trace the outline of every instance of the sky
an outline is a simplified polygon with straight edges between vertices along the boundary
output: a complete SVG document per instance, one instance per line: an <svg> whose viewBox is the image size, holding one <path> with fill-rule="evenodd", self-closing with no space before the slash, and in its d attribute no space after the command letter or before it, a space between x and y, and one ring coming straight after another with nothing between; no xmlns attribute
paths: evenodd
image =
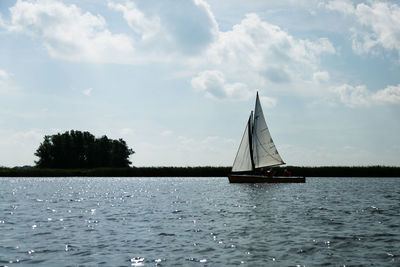
<svg viewBox="0 0 400 267"><path fill-rule="evenodd" d="M62 0L0 0L0 166L10 167L35 164L35 152L45 136L72 130L89 131L97 137L123 138L136 153L130 158L134 166L232 166L250 111L254 109L255 95L259 92L266 121L279 153L287 165L306 166L364 166L375 165L400 166L400 5L398 1L302 0L263 1L259 0L123 0Z"/></svg>

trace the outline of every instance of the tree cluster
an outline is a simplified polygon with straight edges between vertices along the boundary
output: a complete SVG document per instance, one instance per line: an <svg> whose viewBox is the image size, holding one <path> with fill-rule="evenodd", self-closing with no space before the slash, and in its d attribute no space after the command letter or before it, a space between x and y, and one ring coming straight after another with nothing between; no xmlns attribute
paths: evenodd
<svg viewBox="0 0 400 267"><path fill-rule="evenodd" d="M37 149L35 155L40 159L35 161L36 167L43 168L60 168L64 169L81 168L98 168L102 167L119 168L129 167L130 163L129 156L135 152L127 146L126 142L122 139L115 140L107 138L107 135L100 138L96 138L91 133L72 130L62 134L46 135L43 141Z"/></svg>

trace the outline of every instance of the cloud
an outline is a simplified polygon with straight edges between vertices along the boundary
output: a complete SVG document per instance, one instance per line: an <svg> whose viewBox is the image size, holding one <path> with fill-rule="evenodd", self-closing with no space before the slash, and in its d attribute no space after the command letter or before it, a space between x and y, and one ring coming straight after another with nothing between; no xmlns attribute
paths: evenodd
<svg viewBox="0 0 400 267"><path fill-rule="evenodd" d="M213 99L228 100L239 101L243 100L247 100L254 97L255 91L250 90L245 84L241 83L226 83L224 75L222 72L214 70L210 71L211 70L201 72L195 77L191 80L192 87L196 90L205 93L206 96ZM276 106L276 99L270 97L262 96L260 98L262 103L264 107L271 108Z"/></svg>
<svg viewBox="0 0 400 267"><path fill-rule="evenodd" d="M84 90L83 89L82 93L87 96L90 96L93 89L92 88L88 88Z"/></svg>
<svg viewBox="0 0 400 267"><path fill-rule="evenodd" d="M326 5L326 9L335 10L347 15L354 17L357 23L357 26L351 28L352 35L353 49L356 53L370 53L375 54L379 52L379 48L389 51L396 51L399 56L400 54L400 6L396 4L381 2L377 2L361 3L354 6L349 1L335 0L336 1L331 1Z"/></svg>
<svg viewBox="0 0 400 267"><path fill-rule="evenodd" d="M215 40L218 34L218 26L208 4L202 0L180 1L153 1L143 4L140 9L133 1L126 1L122 3L110 2L107 7L121 13L124 19L132 31L127 31L123 33L114 33L109 30L105 18L85 11L73 4L69 5L62 2L48 0L28 1L18 0L14 6L10 8L10 22L1 24L10 32L27 34L40 40L51 56L58 59L83 62L94 62L128 64L144 64L174 60L184 61L185 57L199 55Z"/></svg>
<svg viewBox="0 0 400 267"><path fill-rule="evenodd" d="M107 5L113 9L122 12L124 18L128 24L130 28L132 28L139 36L143 40L151 39L158 34L161 30L161 23L159 17L148 18L141 10L139 10L134 2L127 1L125 4L111 2Z"/></svg>
<svg viewBox="0 0 400 267"><path fill-rule="evenodd" d="M283 84L293 82L299 78L310 77L317 67L319 55L325 53L331 54L336 52L333 46L326 37L311 41L309 40L297 39L277 26L261 20L258 15L252 13L245 16L240 23L233 26L231 30L221 32L208 4L202 0L182 1L155 1L137 4L131 1L119 3L113 2L108 3L109 8L121 13L125 21L132 31L118 34L112 33L108 28L104 17L87 12L72 4L68 5L61 2L47 0L30 2L19 0L10 10L10 22L5 26L10 32L22 33L39 38L52 57L65 60L133 64L139 64L173 60L193 68L198 72L217 68L230 80L235 77L239 80L256 81L255 87L265 84Z"/></svg>
<svg viewBox="0 0 400 267"><path fill-rule="evenodd" d="M383 103L400 104L400 84L396 85L398 86L389 86L384 89L379 91L372 96L373 100L379 103Z"/></svg>
<svg viewBox="0 0 400 267"><path fill-rule="evenodd" d="M234 100L246 100L255 95L248 89L248 88L245 84L241 83L226 83L224 75L222 72L215 70L208 70L199 73L198 75L191 80L191 84L194 89L201 92L205 93L207 97L214 99L218 99L227 100L225 99Z"/></svg>
<svg viewBox="0 0 400 267"><path fill-rule="evenodd" d="M289 74L286 70L277 68L275 67L268 67L266 71L263 73L266 75L263 75L271 81L271 82L278 83L287 83L291 81L290 75Z"/></svg>
<svg viewBox="0 0 400 267"><path fill-rule="evenodd" d="M269 97L265 96L261 96L260 99L261 102L263 107L270 108L272 108L276 106L277 102L278 101L274 98Z"/></svg>
<svg viewBox="0 0 400 267"><path fill-rule="evenodd" d="M384 89L378 91L374 93L366 89L364 85L355 86L344 84L333 88L333 92L336 93L342 103L348 106L353 108L363 106L367 106L383 104L400 104L400 83L396 86L389 86Z"/></svg>
<svg viewBox="0 0 400 267"><path fill-rule="evenodd" d="M354 7L352 3L350 1L346 0L336 0L332 1L329 1L325 6L326 8L330 10L334 10L339 11L346 14L350 14L354 13Z"/></svg>
<svg viewBox="0 0 400 267"><path fill-rule="evenodd" d="M144 14L144 11L139 9L135 3L128 1L123 4L110 3L109 7L115 10L122 12L125 20L130 27L138 36L142 42L137 44L143 49L149 48L161 51L165 53L170 53L188 55L194 55L200 53L212 43L218 34L218 26L208 4L201 0L194 0L190 1L151 1L152 9L157 10L157 14L152 16Z"/></svg>
<svg viewBox="0 0 400 267"><path fill-rule="evenodd" d="M1 13L0 15L0 27L4 27L4 24Z"/></svg>
<svg viewBox="0 0 400 267"><path fill-rule="evenodd" d="M132 41L126 36L122 34L112 34L106 27L106 23L103 17L99 15L94 15L88 12L84 12L78 7L74 5L66 5L60 2L44 0L45 1L27 2L19 0L14 6L10 8L11 18L11 22L6 26L9 31L13 32L24 33L39 38L52 57L65 60L78 61L111 62L123 62L126 55L133 52Z"/></svg>
<svg viewBox="0 0 400 267"><path fill-rule="evenodd" d="M321 71L317 72L314 72L313 75L313 81L317 83L324 83L329 81L330 77L329 73L325 71Z"/></svg>
<svg viewBox="0 0 400 267"><path fill-rule="evenodd" d="M350 107L365 106L371 105L370 104L370 93L365 89L367 88L363 85L357 86L353 86L346 84L344 84L335 88L334 87L334 91L339 97L341 102Z"/></svg>
<svg viewBox="0 0 400 267"><path fill-rule="evenodd" d="M2 69L0 69L0 93L7 94L11 93L16 91L16 88L13 84L12 86L12 82L10 78L12 75L6 71Z"/></svg>
<svg viewBox="0 0 400 267"><path fill-rule="evenodd" d="M0 146L2 150L2 153L0 153L0 161L2 165L10 167L26 165L33 165L34 158L32 157L33 153L38 147L43 138L44 135L41 130L35 129L28 129L24 131L17 131L9 129L2 129L0 132ZM19 153L15 153L16 150Z"/></svg>
<svg viewBox="0 0 400 267"><path fill-rule="evenodd" d="M132 129L130 128L122 128L119 132L121 135L126 136L132 135L136 132Z"/></svg>
<svg viewBox="0 0 400 267"><path fill-rule="evenodd" d="M231 31L224 32L220 32L218 41L214 43L212 49L210 49L209 54L212 63L219 64L223 64L240 67L241 70L251 67L250 71L267 72L270 70L278 70L282 69L289 73L295 70L293 66L298 66L299 64L314 65L317 55L324 53L335 53L335 49L327 39L323 38L317 40L313 42L308 40L296 39L281 29L277 26L261 20L257 14L247 14L240 24L234 25Z"/></svg>
<svg viewBox="0 0 400 267"><path fill-rule="evenodd" d="M205 50L217 37L219 31L217 23L210 9L210 7L204 0L182 1L177 1L173 0L167 2L168 8L166 13L162 12L161 15L163 15L162 19L164 30L168 35L170 43L178 49L184 54L197 54Z"/></svg>
<svg viewBox="0 0 400 267"><path fill-rule="evenodd" d="M29 2L20 0L10 10L10 20L6 27L10 32L27 34L40 40L53 58L72 61L129 64L150 64L156 62L172 62L185 66L189 73L198 73L191 79L193 88L204 93L209 97L216 99L245 100L256 90L289 90L293 92L311 92L318 84L326 80L329 74L325 73L317 73L319 69L319 57L324 54L335 54L336 50L328 39L324 38L310 40L296 38L278 26L264 21L255 13L248 14L228 31L220 31L209 5L202 0L182 1L164 1L136 2L128 1L120 2L112 1L107 5L110 9L121 13L129 28L126 32L117 34L110 31L104 17L87 12L73 4L69 5L62 2L46 0Z"/></svg>
<svg viewBox="0 0 400 267"><path fill-rule="evenodd" d="M0 70L0 80L4 80L8 79L10 75L5 71L1 69Z"/></svg>
<svg viewBox="0 0 400 267"><path fill-rule="evenodd" d="M250 88L258 89L279 90L309 90L310 85L303 85L313 80L313 74L319 67L318 59L321 54L335 54L335 49L328 39L322 38L312 41L295 38L277 26L261 20L257 14L247 14L240 23L233 26L231 30L219 33L218 38L208 49L204 57L196 62L199 69L203 68L203 72L212 69L214 74L204 72L200 79L198 74L194 81L203 80L202 86L192 81L192 85L196 85L196 91L200 86L209 96L211 95L215 98L226 98L229 85L236 84L231 81L241 81L235 88L235 92L242 90L246 96L241 98L246 100ZM205 79L212 83L205 86Z"/></svg>

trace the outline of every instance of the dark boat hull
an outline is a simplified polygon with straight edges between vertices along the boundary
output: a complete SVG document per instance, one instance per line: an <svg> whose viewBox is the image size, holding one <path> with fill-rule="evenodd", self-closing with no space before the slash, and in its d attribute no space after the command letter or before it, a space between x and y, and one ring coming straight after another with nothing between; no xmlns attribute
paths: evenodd
<svg viewBox="0 0 400 267"><path fill-rule="evenodd" d="M259 175L241 174L231 174L228 176L230 184L231 183L303 183L307 182L305 177L297 176L287 176L289 177L281 176L271 176L273 177Z"/></svg>

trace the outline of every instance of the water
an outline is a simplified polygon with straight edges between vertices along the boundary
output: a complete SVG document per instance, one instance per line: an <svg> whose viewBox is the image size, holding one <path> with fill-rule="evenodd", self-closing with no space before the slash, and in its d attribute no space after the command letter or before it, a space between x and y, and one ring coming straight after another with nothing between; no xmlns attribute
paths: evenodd
<svg viewBox="0 0 400 267"><path fill-rule="evenodd" d="M226 178L17 178L0 178L0 266L26 265L37 264L43 266L228 266L236 265L251 266L318 266L327 265L400 266L400 178L309 178L306 184L229 184Z"/></svg>

